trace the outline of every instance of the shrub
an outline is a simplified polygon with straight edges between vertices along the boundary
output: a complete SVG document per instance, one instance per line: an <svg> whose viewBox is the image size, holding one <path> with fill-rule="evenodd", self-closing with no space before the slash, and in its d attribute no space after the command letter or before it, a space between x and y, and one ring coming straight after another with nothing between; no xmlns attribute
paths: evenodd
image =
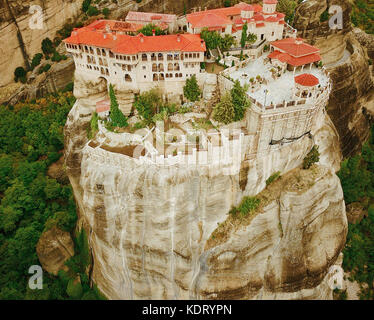
<svg viewBox="0 0 374 320"><path fill-rule="evenodd" d="M51 60L57 62L59 62L64 58L56 51L55 50L52 56Z"/></svg>
<svg viewBox="0 0 374 320"><path fill-rule="evenodd" d="M276 172L269 177L266 181L266 185L269 185L273 182L279 179L280 177L280 172L278 171Z"/></svg>
<svg viewBox="0 0 374 320"><path fill-rule="evenodd" d="M17 82L19 78L25 78L27 73L25 69L22 67L17 67L14 72L15 78L15 79Z"/></svg>
<svg viewBox="0 0 374 320"><path fill-rule="evenodd" d="M46 64L43 68L43 72L45 72L50 71L48 70L52 67L51 66L50 64Z"/></svg>
<svg viewBox="0 0 374 320"><path fill-rule="evenodd" d="M88 139L92 139L95 136L99 129L98 126L98 122L99 118L97 113L95 112L94 112L91 119L90 124L90 125L88 133Z"/></svg>
<svg viewBox="0 0 374 320"><path fill-rule="evenodd" d="M119 108L117 100L115 95L114 90L112 85L110 85L109 92L111 104L110 109L110 115L111 121L113 126L120 127L126 127L128 126L127 117L123 114Z"/></svg>
<svg viewBox="0 0 374 320"><path fill-rule="evenodd" d="M139 31L139 33L141 33L146 36L152 36L153 34L153 30L155 30L155 35L164 35L165 33L161 28L156 25L152 23L151 23L142 27Z"/></svg>
<svg viewBox="0 0 374 320"><path fill-rule="evenodd" d="M39 53L35 54L33 58L30 66L31 70L34 70L36 66L38 66L40 63L42 59L43 55L42 53Z"/></svg>
<svg viewBox="0 0 374 320"><path fill-rule="evenodd" d="M94 6L90 6L87 11L87 15L90 16L94 16L99 15L100 11L95 7Z"/></svg>
<svg viewBox="0 0 374 320"><path fill-rule="evenodd" d="M84 12L87 12L91 4L91 0L84 0L82 4L81 10Z"/></svg>
<svg viewBox="0 0 374 320"><path fill-rule="evenodd" d="M231 0L224 0L224 7L230 7L231 5Z"/></svg>
<svg viewBox="0 0 374 320"><path fill-rule="evenodd" d="M139 114L143 119L145 121L149 124L152 120L152 117L157 113L158 109L160 109L162 103L161 98L159 94L156 90L151 90L142 94L137 97L135 102L134 105Z"/></svg>
<svg viewBox="0 0 374 320"><path fill-rule="evenodd" d="M235 111L231 96L228 92L221 99L221 101L214 107L213 112L213 117L215 120L225 124L229 124L230 123L234 120L235 116Z"/></svg>
<svg viewBox="0 0 374 320"><path fill-rule="evenodd" d="M246 109L250 106L250 101L247 96L245 88L241 86L240 81L236 80L233 87L230 92L231 97L235 112L234 121L239 121L243 119L245 114Z"/></svg>
<svg viewBox="0 0 374 320"><path fill-rule="evenodd" d="M108 8L104 8L102 11L103 15L104 13L105 18L108 18L110 13L110 10Z"/></svg>
<svg viewBox="0 0 374 320"><path fill-rule="evenodd" d="M318 150L319 148L316 144L303 160L303 169L309 169L313 163L318 163L320 154Z"/></svg>
<svg viewBox="0 0 374 320"><path fill-rule="evenodd" d="M197 80L195 75L193 75L193 76L186 80L186 83L183 89L184 94L187 99L192 102L200 101L201 91L198 85Z"/></svg>
<svg viewBox="0 0 374 320"><path fill-rule="evenodd" d="M53 43L49 38L45 38L42 42L41 46L42 50L42 51L46 56L53 53L55 51Z"/></svg>
<svg viewBox="0 0 374 320"><path fill-rule="evenodd" d="M320 16L320 22L324 22L328 20L329 19L329 15L328 10L324 11Z"/></svg>
<svg viewBox="0 0 374 320"><path fill-rule="evenodd" d="M260 199L259 199L255 197L244 197L240 204L237 208L232 208L229 213L234 216L237 216L239 213L241 217L245 217L255 212L255 211L258 207L260 203Z"/></svg>

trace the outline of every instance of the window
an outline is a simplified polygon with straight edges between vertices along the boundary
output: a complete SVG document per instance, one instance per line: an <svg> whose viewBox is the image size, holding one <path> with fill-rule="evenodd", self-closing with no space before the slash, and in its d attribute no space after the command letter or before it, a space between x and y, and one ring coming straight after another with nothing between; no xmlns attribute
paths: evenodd
<svg viewBox="0 0 374 320"><path fill-rule="evenodd" d="M148 59L147 54L142 54L142 61L148 61Z"/></svg>

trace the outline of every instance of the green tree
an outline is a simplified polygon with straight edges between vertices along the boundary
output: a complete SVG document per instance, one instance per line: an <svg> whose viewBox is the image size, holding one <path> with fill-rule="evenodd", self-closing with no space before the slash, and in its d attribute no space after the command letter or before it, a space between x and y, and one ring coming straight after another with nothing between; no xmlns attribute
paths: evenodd
<svg viewBox="0 0 374 320"><path fill-rule="evenodd" d="M100 11L94 6L89 6L89 7L86 13L87 13L88 16L95 16L99 15Z"/></svg>
<svg viewBox="0 0 374 320"><path fill-rule="evenodd" d="M144 26L142 26L144 27L137 32L141 33L146 36L152 36L153 34L153 30L155 30L155 35L160 36L158 35L163 35L166 33L161 28L156 25L152 23L151 23Z"/></svg>
<svg viewBox="0 0 374 320"><path fill-rule="evenodd" d="M231 96L228 92L223 97L222 95L220 102L214 107L213 112L213 117L215 120L225 124L229 124L230 123L234 120L235 116L235 111Z"/></svg>
<svg viewBox="0 0 374 320"><path fill-rule="evenodd" d="M236 42L234 37L228 34L225 34L221 39L219 45L219 46L222 51L226 51L230 49L235 43Z"/></svg>
<svg viewBox="0 0 374 320"><path fill-rule="evenodd" d="M231 5L231 0L224 0L224 7L230 7Z"/></svg>
<svg viewBox="0 0 374 320"><path fill-rule="evenodd" d="M46 39L43 39L41 46L42 51L46 56L53 53L55 50L53 43L49 38L44 38Z"/></svg>
<svg viewBox="0 0 374 320"><path fill-rule="evenodd" d="M91 1L93 0L84 0L82 4L81 10L84 12L88 12L87 11L89 8L91 4Z"/></svg>
<svg viewBox="0 0 374 320"><path fill-rule="evenodd" d="M231 98L231 100L233 104L235 113L234 120L235 121L239 121L243 119L247 108L250 107L250 101L247 96L246 92L246 88L242 87L239 81L237 80L236 80L233 87L230 92Z"/></svg>
<svg viewBox="0 0 374 320"><path fill-rule="evenodd" d="M187 82L186 83L183 89L184 94L187 99L192 102L200 101L201 91L198 85L197 80L195 75L194 75L185 81Z"/></svg>
<svg viewBox="0 0 374 320"><path fill-rule="evenodd" d="M247 40L247 32L248 28L247 21L243 26L242 31L240 43L242 48L244 48L246 44Z"/></svg>
<svg viewBox="0 0 374 320"><path fill-rule="evenodd" d="M38 54L35 54L33 58L30 66L32 71L33 70L34 70L36 66L38 66L40 63L43 56L41 53L36 53Z"/></svg>
<svg viewBox="0 0 374 320"><path fill-rule="evenodd" d="M113 86L110 84L109 92L111 104L110 109L110 115L111 121L113 126L118 127L127 127L128 125L127 117L123 114L119 108L118 102L114 92Z"/></svg>
<svg viewBox="0 0 374 320"><path fill-rule="evenodd" d="M205 41L207 49L211 49L209 50L216 49L220 45L221 41L221 37L217 31L210 31L206 28L204 28L201 32L201 38Z"/></svg>
<svg viewBox="0 0 374 320"><path fill-rule="evenodd" d="M66 291L69 296L74 299L79 299L81 298L83 293L83 289L81 284L78 280L74 280L73 279L69 280Z"/></svg>
<svg viewBox="0 0 374 320"><path fill-rule="evenodd" d="M291 23L293 22L295 10L298 4L298 1L294 0L279 0L277 6L277 11L285 14L285 20Z"/></svg>
<svg viewBox="0 0 374 320"><path fill-rule="evenodd" d="M151 123L152 121L153 116L160 111L162 105L162 101L160 96L157 90L152 90L143 93L138 96L137 95L134 105L139 114L146 123Z"/></svg>

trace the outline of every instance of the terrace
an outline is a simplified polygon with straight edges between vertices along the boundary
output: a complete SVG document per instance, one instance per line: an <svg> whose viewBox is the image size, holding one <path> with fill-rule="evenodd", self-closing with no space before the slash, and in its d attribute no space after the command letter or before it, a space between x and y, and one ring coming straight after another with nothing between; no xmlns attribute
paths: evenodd
<svg viewBox="0 0 374 320"><path fill-rule="evenodd" d="M249 87L247 94L253 99L267 106L283 104L294 100L295 76L305 73L310 73L319 79L320 88L325 88L329 83L329 79L324 69L318 68L312 65L312 67L306 66L303 70L299 69L294 72L286 70L284 73L278 69L267 60L267 52L258 59L249 61L245 66L237 68L235 67L225 70L223 74L224 76L229 77L233 80L239 80L242 85L248 85Z"/></svg>

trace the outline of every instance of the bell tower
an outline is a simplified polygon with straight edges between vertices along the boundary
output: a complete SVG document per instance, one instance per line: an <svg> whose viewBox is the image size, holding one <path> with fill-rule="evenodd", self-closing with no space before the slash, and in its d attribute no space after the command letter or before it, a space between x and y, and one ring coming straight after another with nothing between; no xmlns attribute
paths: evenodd
<svg viewBox="0 0 374 320"><path fill-rule="evenodd" d="M278 2L278 0L263 0L263 13L267 14L271 14L275 12L276 11L276 7Z"/></svg>

